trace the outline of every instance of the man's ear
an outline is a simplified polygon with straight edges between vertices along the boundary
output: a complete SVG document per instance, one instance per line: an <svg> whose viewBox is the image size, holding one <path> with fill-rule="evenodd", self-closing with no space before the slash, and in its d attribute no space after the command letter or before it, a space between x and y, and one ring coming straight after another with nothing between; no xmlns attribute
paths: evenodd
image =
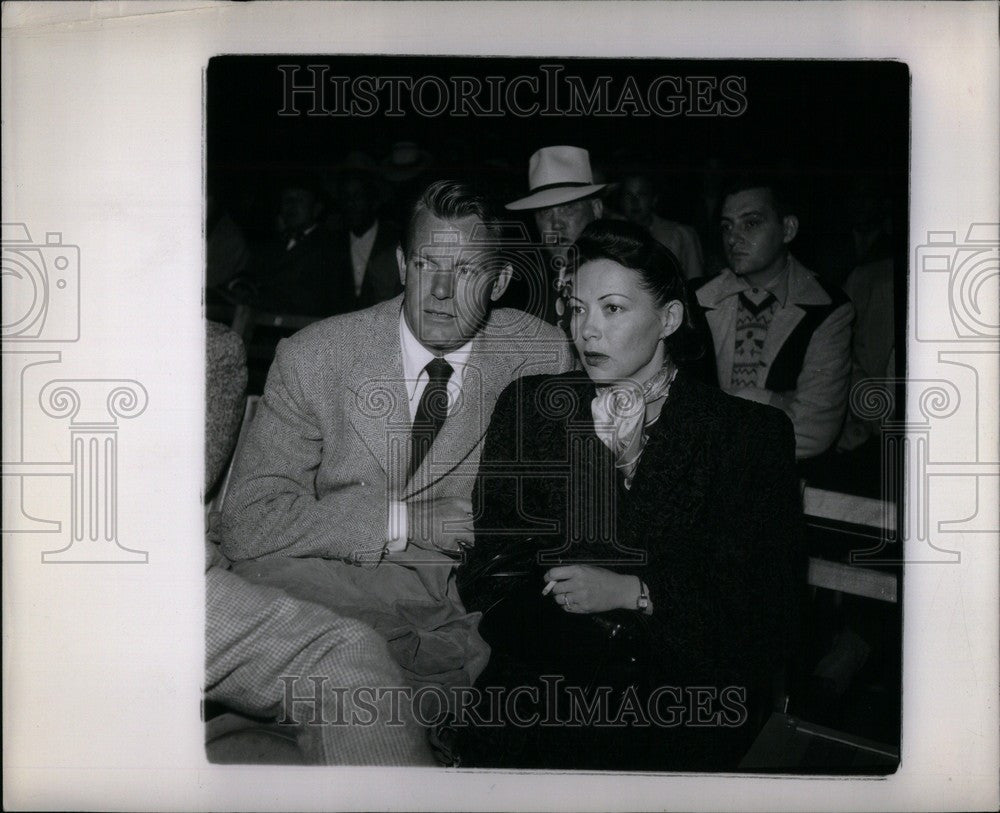
<svg viewBox="0 0 1000 813"><path fill-rule="evenodd" d="M675 332L681 325L684 318L684 307L681 301L677 300L672 300L664 305L661 311L661 323L662 325L661 338L665 338Z"/></svg>
<svg viewBox="0 0 1000 813"><path fill-rule="evenodd" d="M595 219L601 219L603 215L603 202L600 198L596 198L591 201L592 206L592 210L594 214Z"/></svg>
<svg viewBox="0 0 1000 813"><path fill-rule="evenodd" d="M398 265L401 284L406 285L406 259L401 246L397 246L396 251L396 257Z"/></svg>
<svg viewBox="0 0 1000 813"><path fill-rule="evenodd" d="M512 268L511 264L507 263L503 267L498 274L493 284L492 290L490 295L491 301L495 302L500 299L506 290L512 277Z"/></svg>
<svg viewBox="0 0 1000 813"><path fill-rule="evenodd" d="M793 215L786 215L783 219L783 243L788 244L796 237L799 226L799 222L797 217Z"/></svg>

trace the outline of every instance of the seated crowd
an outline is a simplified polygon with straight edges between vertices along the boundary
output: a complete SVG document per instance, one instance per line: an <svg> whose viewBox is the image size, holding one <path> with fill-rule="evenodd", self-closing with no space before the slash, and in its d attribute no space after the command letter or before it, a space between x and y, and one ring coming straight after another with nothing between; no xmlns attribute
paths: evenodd
<svg viewBox="0 0 1000 813"><path fill-rule="evenodd" d="M207 697L249 715L298 722L306 761L460 765L470 767L648 770L733 770L760 730L791 652L805 584L805 557L798 477L861 444L847 415L849 387L883 351L859 355L853 303L839 288L810 271L790 251L800 227L795 205L775 178L742 176L719 189L719 243L725 267L713 275L698 230L658 215L655 179L640 168L625 169L612 184L596 182L586 149L552 145L530 157L527 195L506 204L505 219L475 187L394 170L388 177L420 188L397 226L391 222L387 180L365 156L353 155L336 174L338 224L331 229L323 191L307 178L288 183L280 194L280 238L249 252L228 216L210 210L208 284L217 297L243 308L309 317L310 324L275 343L261 399L234 461L222 511L209 523ZM338 707L320 716L369 715L375 724L305 726L318 704ZM530 246L504 226L527 212L539 238ZM233 417L232 393L212 396L212 363L208 406ZM213 326L208 347L235 340L233 334Z"/></svg>

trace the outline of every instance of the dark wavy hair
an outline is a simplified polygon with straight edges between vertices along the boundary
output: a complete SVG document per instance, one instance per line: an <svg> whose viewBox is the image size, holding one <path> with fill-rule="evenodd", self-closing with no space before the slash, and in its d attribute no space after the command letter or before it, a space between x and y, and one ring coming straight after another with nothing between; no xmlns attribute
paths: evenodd
<svg viewBox="0 0 1000 813"><path fill-rule="evenodd" d="M574 273L581 265L589 261L607 259L635 271L639 275L641 287L651 294L658 308L676 299L683 305L683 319L678 329L664 339L666 352L672 361L682 363L694 361L703 355L704 349L694 322L690 296L679 261L671 251L652 237L646 229L626 221L602 219L589 223L578 238L571 253L571 269Z"/></svg>
<svg viewBox="0 0 1000 813"><path fill-rule="evenodd" d="M454 180L439 180L430 184L413 204L410 212L402 246L407 257L413 249L412 238L417 218L424 212L429 212L441 220L450 221L458 220L468 216L474 216L484 223L481 239L487 241L498 239L500 235L500 219L494 204L479 188L471 184Z"/></svg>

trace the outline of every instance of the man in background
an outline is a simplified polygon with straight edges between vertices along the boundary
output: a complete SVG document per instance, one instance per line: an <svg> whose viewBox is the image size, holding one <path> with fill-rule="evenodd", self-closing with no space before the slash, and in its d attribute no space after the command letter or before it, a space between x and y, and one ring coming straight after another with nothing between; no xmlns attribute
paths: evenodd
<svg viewBox="0 0 1000 813"><path fill-rule="evenodd" d="M526 263L511 295L510 305L527 311L552 324L558 324L562 305L558 293L567 267L569 248L589 223L603 216L603 205L598 194L607 184L595 184L587 150L572 146L551 146L540 149L531 156L529 163L529 195L505 205L509 211L531 211L541 240L544 267L538 268Z"/></svg>
<svg viewBox="0 0 1000 813"><path fill-rule="evenodd" d="M679 261L686 280L692 280L703 276L703 256L700 242L694 229L690 226L667 220L656 214L655 209L659 201L651 177L641 170L630 169L622 176L618 192L620 209L625 218L648 230L652 237L670 250Z"/></svg>
<svg viewBox="0 0 1000 813"><path fill-rule="evenodd" d="M855 309L842 291L825 284L797 261L788 248L798 232L799 221L780 186L768 178L744 178L730 185L724 197L721 217L723 246L729 266L697 290L697 299L711 331L719 386L726 392L780 408L791 418L795 430L797 459L813 458L827 451L838 437L844 419L851 368L851 325Z"/></svg>
<svg viewBox="0 0 1000 813"><path fill-rule="evenodd" d="M398 227L381 214L385 196L377 174L374 161L362 153L355 153L347 157L344 166L337 178L336 191L343 229L336 234L336 248L339 254L338 265L342 268L349 266L353 297L348 310L363 309L396 296L402 291L396 258L400 237Z"/></svg>
<svg viewBox="0 0 1000 813"><path fill-rule="evenodd" d="M249 303L257 310L269 313L323 318L350 310L354 300L349 268L339 262L334 238L321 222L324 209L324 194L318 182L310 177L297 177L285 180L279 193L278 232L275 240L260 254L251 270L251 281L255 290Z"/></svg>

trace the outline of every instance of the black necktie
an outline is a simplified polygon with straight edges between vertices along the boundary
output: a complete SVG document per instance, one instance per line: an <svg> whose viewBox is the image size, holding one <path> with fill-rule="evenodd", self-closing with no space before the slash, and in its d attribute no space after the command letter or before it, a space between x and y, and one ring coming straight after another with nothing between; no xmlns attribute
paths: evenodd
<svg viewBox="0 0 1000 813"><path fill-rule="evenodd" d="M431 446L446 418L448 405L447 383L453 371L452 367L442 358L435 357L425 368L429 378L421 396L412 426L411 437L411 452L408 478L416 472Z"/></svg>

